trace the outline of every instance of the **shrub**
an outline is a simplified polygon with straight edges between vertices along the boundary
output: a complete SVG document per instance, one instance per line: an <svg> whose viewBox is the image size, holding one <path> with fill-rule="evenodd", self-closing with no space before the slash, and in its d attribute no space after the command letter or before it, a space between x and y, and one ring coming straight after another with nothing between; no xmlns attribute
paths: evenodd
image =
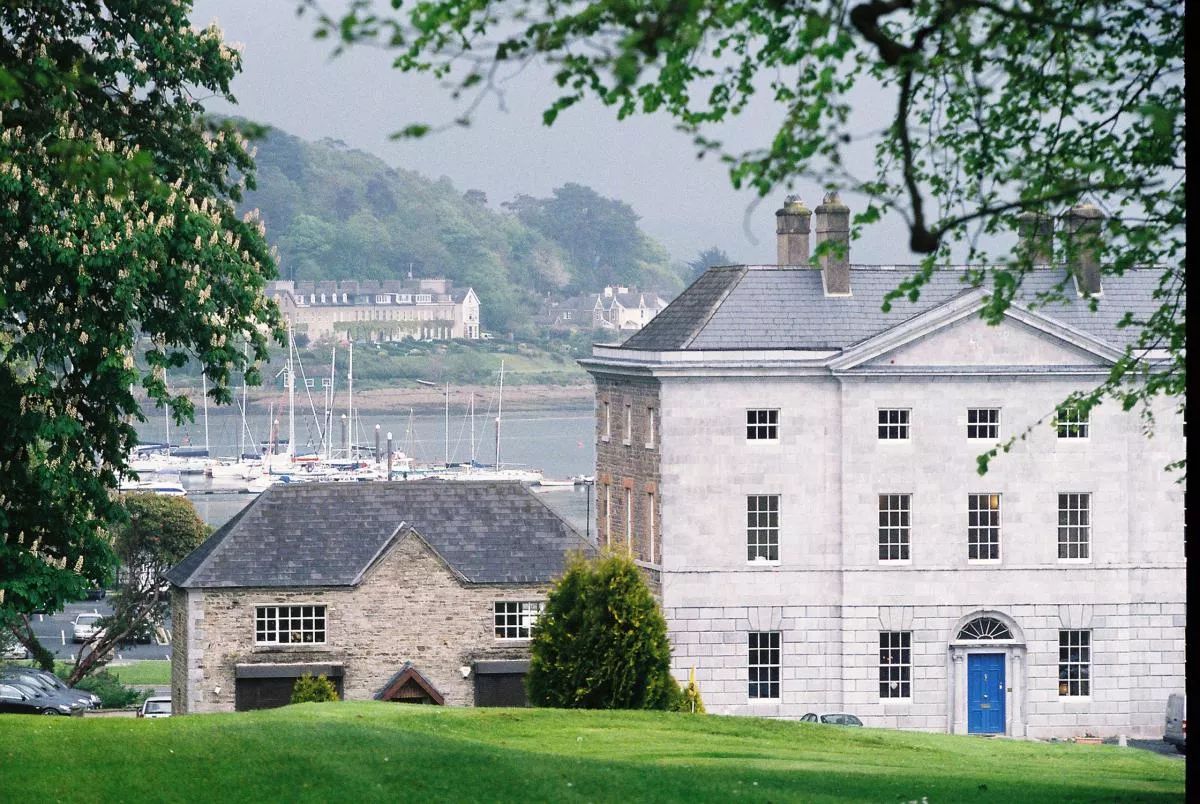
<svg viewBox="0 0 1200 804"><path fill-rule="evenodd" d="M553 587L533 632L530 668L526 682L531 703L540 706L593 709L670 709L681 693L669 670L670 650L664 618L633 560L626 554L609 554L589 560L580 555L572 557L562 578Z"/></svg>
<svg viewBox="0 0 1200 804"><path fill-rule="evenodd" d="M290 703L325 702L339 700L335 685L324 675L314 677L306 672L296 680L292 693Z"/></svg>
<svg viewBox="0 0 1200 804"><path fill-rule="evenodd" d="M697 714L704 714L705 710L695 678L695 671L693 667L689 673L688 683L683 687L673 708L676 711Z"/></svg>
<svg viewBox="0 0 1200 804"><path fill-rule="evenodd" d="M116 676L107 670L98 670L74 683L74 688L96 694L101 700L100 707L106 709L124 708L137 704L144 698L145 694L137 689L123 685Z"/></svg>

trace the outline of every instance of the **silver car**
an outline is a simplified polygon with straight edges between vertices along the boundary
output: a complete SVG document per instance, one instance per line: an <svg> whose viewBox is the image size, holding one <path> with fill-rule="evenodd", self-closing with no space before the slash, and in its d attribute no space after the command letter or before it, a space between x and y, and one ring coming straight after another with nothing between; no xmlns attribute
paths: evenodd
<svg viewBox="0 0 1200 804"><path fill-rule="evenodd" d="M73 641L79 643L84 642L100 634L103 630L97 623L105 616L94 612L92 613L82 613L76 616L73 622Z"/></svg>
<svg viewBox="0 0 1200 804"><path fill-rule="evenodd" d="M145 700L137 713L137 717L142 718L159 718L170 717L172 713L171 697L167 696L152 696Z"/></svg>

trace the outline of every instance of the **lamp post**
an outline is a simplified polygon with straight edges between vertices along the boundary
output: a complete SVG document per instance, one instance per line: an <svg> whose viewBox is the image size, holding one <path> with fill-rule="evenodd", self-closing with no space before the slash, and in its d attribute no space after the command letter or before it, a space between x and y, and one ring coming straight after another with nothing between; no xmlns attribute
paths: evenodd
<svg viewBox="0 0 1200 804"><path fill-rule="evenodd" d="M392 438L392 434L389 430L387 434L387 480L392 481L392 463L393 459Z"/></svg>

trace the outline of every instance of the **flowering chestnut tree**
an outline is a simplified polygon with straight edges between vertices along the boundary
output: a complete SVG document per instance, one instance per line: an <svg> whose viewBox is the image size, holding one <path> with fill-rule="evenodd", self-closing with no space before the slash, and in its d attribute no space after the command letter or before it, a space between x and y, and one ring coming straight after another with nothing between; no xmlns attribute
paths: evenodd
<svg viewBox="0 0 1200 804"><path fill-rule="evenodd" d="M24 614L77 599L90 584L106 579L114 563L110 534L123 515L114 493L137 439L134 422L144 420L133 390L136 384L180 422L194 413L187 398L168 394L164 371L196 359L204 369L214 403L229 403L231 374L244 372L255 383L271 337L280 338L279 313L262 293L275 268L260 221L234 213L243 188L253 187L253 163L244 126L206 119L199 99L212 94L233 101L228 85L242 64L238 50L225 44L215 24L198 31L189 23L190 2L41 0L0 4L0 558L0 618L26 643L34 641ZM134 348L145 344L146 368L135 365Z"/></svg>

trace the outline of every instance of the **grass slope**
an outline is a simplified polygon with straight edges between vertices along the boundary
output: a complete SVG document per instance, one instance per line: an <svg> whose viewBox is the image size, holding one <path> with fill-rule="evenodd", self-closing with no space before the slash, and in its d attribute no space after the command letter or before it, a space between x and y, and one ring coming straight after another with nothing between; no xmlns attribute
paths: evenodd
<svg viewBox="0 0 1200 804"><path fill-rule="evenodd" d="M165 686L170 684L171 668L170 662L166 660L134 660L127 663L117 663L109 664L106 668L124 684L131 685L158 685Z"/></svg>
<svg viewBox="0 0 1200 804"><path fill-rule="evenodd" d="M1134 749L980 739L738 718L651 713L448 709L361 702L296 706L253 713L194 716L157 720L0 716L0 801L631 801L799 801L960 802L1183 801L1184 763Z"/></svg>

